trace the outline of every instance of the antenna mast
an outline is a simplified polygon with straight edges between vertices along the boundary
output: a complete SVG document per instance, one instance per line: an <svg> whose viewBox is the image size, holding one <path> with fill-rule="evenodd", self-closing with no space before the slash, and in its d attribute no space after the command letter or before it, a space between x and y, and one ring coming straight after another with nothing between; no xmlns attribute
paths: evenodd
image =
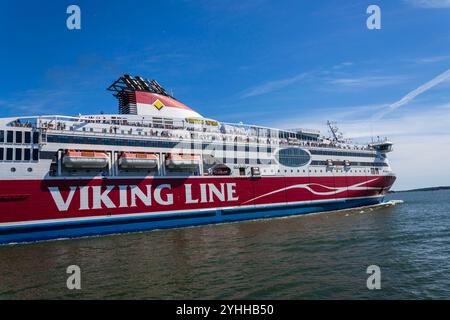
<svg viewBox="0 0 450 320"><path fill-rule="evenodd" d="M341 141L343 138L343 134L340 132L336 122L334 121L327 121L327 124L332 135L334 140L337 142Z"/></svg>

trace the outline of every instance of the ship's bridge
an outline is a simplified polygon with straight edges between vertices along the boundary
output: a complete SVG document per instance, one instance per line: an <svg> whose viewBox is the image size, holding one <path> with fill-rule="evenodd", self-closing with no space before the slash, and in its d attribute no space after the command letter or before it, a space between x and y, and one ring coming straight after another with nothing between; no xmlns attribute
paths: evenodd
<svg viewBox="0 0 450 320"><path fill-rule="evenodd" d="M133 77L129 75L123 75L110 86L107 90L115 92L114 95L119 101L119 114L126 114L148 116L162 118L204 118L200 114L170 95L154 80L145 79L139 76Z"/></svg>
<svg viewBox="0 0 450 320"><path fill-rule="evenodd" d="M387 153L392 151L393 149L393 143L385 139L384 141L380 141L373 143L372 142L369 146L382 153Z"/></svg>

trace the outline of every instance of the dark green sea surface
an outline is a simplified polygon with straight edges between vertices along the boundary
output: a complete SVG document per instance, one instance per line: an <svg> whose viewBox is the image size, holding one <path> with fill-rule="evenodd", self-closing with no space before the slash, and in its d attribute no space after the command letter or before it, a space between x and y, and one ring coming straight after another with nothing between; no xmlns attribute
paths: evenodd
<svg viewBox="0 0 450 320"><path fill-rule="evenodd" d="M64 298L125 299L349 299L450 299L450 189L440 191L396 193L388 196L386 200L397 199L405 202L388 208L370 208L283 218L138 233L36 243L0 246L0 299L60 299ZM69 290L66 286L67 275L66 270L69 265L78 265L81 269L81 290ZM378 265L381 271L381 290L368 290L366 284L369 275L366 271L369 265Z"/></svg>

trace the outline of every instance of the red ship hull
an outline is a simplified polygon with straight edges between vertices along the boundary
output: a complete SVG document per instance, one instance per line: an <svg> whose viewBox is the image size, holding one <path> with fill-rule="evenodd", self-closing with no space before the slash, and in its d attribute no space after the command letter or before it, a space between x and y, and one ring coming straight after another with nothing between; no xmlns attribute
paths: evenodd
<svg viewBox="0 0 450 320"><path fill-rule="evenodd" d="M79 179L19 180L3 181L0 187L0 243L28 241L65 237L133 231L198 224L211 223L332 210L380 202L395 181L395 176L337 176L335 177L272 177L250 178L213 177L124 179ZM153 219L160 216L169 217L173 222L179 214L186 215L186 219L171 223L146 223L127 228L127 223L135 219ZM122 221L104 230L98 225L111 220ZM198 212L214 212L206 219L195 216ZM224 219L228 212L234 212L234 218ZM85 228L85 232L78 228L81 222ZM72 233L70 225L78 231ZM96 229L91 226L95 221Z"/></svg>

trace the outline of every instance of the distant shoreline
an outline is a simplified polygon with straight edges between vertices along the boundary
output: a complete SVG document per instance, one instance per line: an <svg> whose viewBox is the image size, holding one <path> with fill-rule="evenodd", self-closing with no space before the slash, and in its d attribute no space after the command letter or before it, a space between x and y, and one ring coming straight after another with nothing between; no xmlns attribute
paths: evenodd
<svg viewBox="0 0 450 320"><path fill-rule="evenodd" d="M420 188L407 190L391 191L388 193L393 193L410 192L428 191L429 191L450 190L450 186L437 186L439 187L434 187Z"/></svg>

